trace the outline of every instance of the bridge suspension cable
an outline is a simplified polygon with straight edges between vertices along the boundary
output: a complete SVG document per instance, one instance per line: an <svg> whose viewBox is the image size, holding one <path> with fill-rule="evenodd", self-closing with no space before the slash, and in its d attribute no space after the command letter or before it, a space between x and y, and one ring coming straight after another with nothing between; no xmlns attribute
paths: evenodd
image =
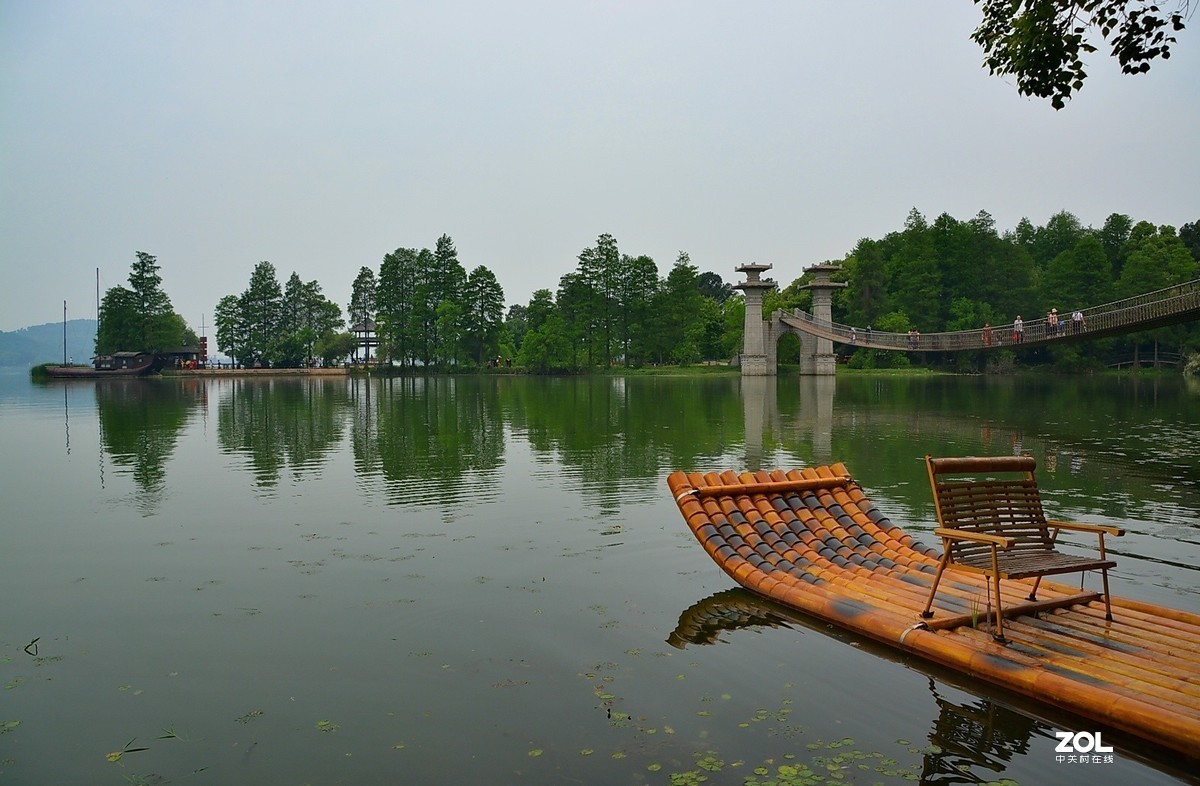
<svg viewBox="0 0 1200 786"><path fill-rule="evenodd" d="M1028 346L1071 340L1087 340L1109 335L1135 332L1161 326L1200 319L1200 278L1159 290L1080 310L1084 319L1079 323L1073 322L1070 314L1059 315L1058 326L1051 326L1046 318L1024 321L1023 340L1014 346ZM924 334L886 332L816 319L810 314L798 310L790 313L780 313L779 318L783 325L843 344L885 350L932 352L988 350L1014 345L1013 323L969 330Z"/></svg>

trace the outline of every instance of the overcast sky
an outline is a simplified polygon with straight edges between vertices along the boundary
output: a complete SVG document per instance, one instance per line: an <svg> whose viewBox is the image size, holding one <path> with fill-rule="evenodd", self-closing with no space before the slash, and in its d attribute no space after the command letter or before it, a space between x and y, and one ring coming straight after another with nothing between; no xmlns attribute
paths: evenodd
<svg viewBox="0 0 1200 786"><path fill-rule="evenodd" d="M1013 82L988 75L971 36L980 12L970 0L911 3L871 0L854 3L618 0L511 2L201 2L0 0L0 331L61 320L63 299L72 318L94 318L97 267L102 291L125 283L137 250L158 256L165 291L190 325L211 335L213 307L223 295L243 292L257 261L272 261L282 283L295 271L345 309L356 273L398 247L432 248L443 233L452 237L467 271L482 264L497 274L508 303L526 303L534 289L555 287L602 232L614 235L623 253L652 255L664 276L680 251L735 284L735 266L752 261L774 264L773 276L786 285L811 264L843 257L861 239L900 229L910 209L967 220L986 209L1003 232L1025 217L1040 225L1061 209L1098 228L1113 211L1174 227L1200 218L1200 20L1194 17L1171 58L1140 77L1124 77L1104 50L1090 57L1084 90L1061 111L1018 95Z"/></svg>

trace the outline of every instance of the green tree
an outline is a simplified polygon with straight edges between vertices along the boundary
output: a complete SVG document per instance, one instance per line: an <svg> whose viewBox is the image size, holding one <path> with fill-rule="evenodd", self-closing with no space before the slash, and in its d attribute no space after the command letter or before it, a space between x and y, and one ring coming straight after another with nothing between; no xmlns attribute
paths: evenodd
<svg viewBox="0 0 1200 786"><path fill-rule="evenodd" d="M594 363L593 353L595 330L591 319L595 309L591 306L593 293L591 288L579 274L574 272L563 275L560 280L555 300L555 312L561 320L561 325L556 326L556 332L560 332L570 348L571 357L569 368L578 368L582 365L591 367Z"/></svg>
<svg viewBox="0 0 1200 786"><path fill-rule="evenodd" d="M302 327L302 314L304 295L304 284L297 273L293 271L283 287L280 314L272 352L274 362L281 367L295 368L301 365L305 356L306 345L300 334Z"/></svg>
<svg viewBox="0 0 1200 786"><path fill-rule="evenodd" d="M600 235L595 246L583 249L578 256L578 278L583 287L577 292L581 296L577 305L580 315L591 328L587 336L592 357L598 357L605 367L610 365L614 354L613 345L618 332L620 304L621 272L621 258L616 239L606 233Z"/></svg>
<svg viewBox="0 0 1200 786"><path fill-rule="evenodd" d="M1075 247L1061 253L1049 263L1043 281L1042 302L1060 309L1064 317L1077 307L1084 308L1109 302L1112 294L1112 270L1109 258L1099 237L1089 235L1081 239Z"/></svg>
<svg viewBox="0 0 1200 786"><path fill-rule="evenodd" d="M657 266L651 257L644 255L633 257L623 254L619 269L617 297L618 319L618 334L621 354L625 365L640 365L648 355L648 346L644 338L653 318L653 302L659 287L659 278Z"/></svg>
<svg viewBox="0 0 1200 786"><path fill-rule="evenodd" d="M135 351L141 344L141 321L138 309L139 304L136 295L131 290L118 286L109 289L100 303L95 351L97 355L106 355L121 351Z"/></svg>
<svg viewBox="0 0 1200 786"><path fill-rule="evenodd" d="M469 349L479 365L483 365L485 357L490 357L497 352L502 323L504 300L503 290L493 272L483 266L478 266L468 276L465 287L464 299L466 308L465 319L465 336Z"/></svg>
<svg viewBox="0 0 1200 786"><path fill-rule="evenodd" d="M525 310L527 330L535 330L540 328L557 310L553 294L547 289L539 289L533 293L528 306Z"/></svg>
<svg viewBox="0 0 1200 786"><path fill-rule="evenodd" d="M174 316L174 311L169 298L163 289L156 257L144 252L136 252L136 260L132 265L129 277L130 289L134 294L139 316L141 341L138 350L156 352L182 345L184 337Z"/></svg>
<svg viewBox="0 0 1200 786"><path fill-rule="evenodd" d="M348 357L357 349L358 343L357 338L349 332L336 332L330 331L317 340L314 346L314 351L317 357L320 357L326 366L331 366Z"/></svg>
<svg viewBox="0 0 1200 786"><path fill-rule="evenodd" d="M431 339L442 362L457 361L462 352L462 343L465 332L463 322L466 311L464 297L467 275L451 238L444 234L437 241L433 255L433 265L426 268L426 280L427 315L433 316Z"/></svg>
<svg viewBox="0 0 1200 786"><path fill-rule="evenodd" d="M437 364L443 367L460 365L465 317L463 307L453 300L446 299L439 302L436 312L435 325L437 345L435 357Z"/></svg>
<svg viewBox="0 0 1200 786"><path fill-rule="evenodd" d="M282 313L274 360L286 367L296 367L311 362L314 356L314 347L318 338L341 327L343 323L340 307L325 297L318 281L303 282L294 271L283 290Z"/></svg>
<svg viewBox="0 0 1200 786"><path fill-rule="evenodd" d="M459 282L466 279L452 242L447 235L439 239L437 251L433 252L423 248L415 257L413 269L413 291L408 318L409 322L408 331L412 341L414 358L418 359L426 366L433 365L443 343L438 335L438 307L445 301L456 302L460 291Z"/></svg>
<svg viewBox="0 0 1200 786"><path fill-rule="evenodd" d="M943 303L966 297L972 299L978 296L981 264L986 264L981 255L986 249L977 248L975 242L976 234L971 224L959 221L946 213L941 213L929 228L930 239L940 275ZM983 226L991 220L985 212L978 220ZM947 310L943 309L942 317L948 316ZM940 321L929 327L940 327Z"/></svg>
<svg viewBox="0 0 1200 786"><path fill-rule="evenodd" d="M1033 299L1033 261L1025 247L999 235L992 217L985 211L981 211L968 224L972 236L967 257L974 261L973 269L963 273L971 280L968 290L958 290L962 295L975 301L978 317L994 325L1005 314L1012 314ZM982 308L985 303L989 308Z"/></svg>
<svg viewBox="0 0 1200 786"><path fill-rule="evenodd" d="M1086 75L1082 56L1097 51L1089 38L1089 33L1097 33L1111 45L1111 55L1118 60L1125 74L1138 74L1148 71L1152 60L1169 58L1171 46L1177 42L1174 33L1183 29L1189 0L1177 0L1172 11L1145 0L974 0L982 7L983 19L971 37L985 52L985 64L992 74L1015 77L1020 94L1050 99L1054 109L1061 109L1073 93L1081 89Z"/></svg>
<svg viewBox="0 0 1200 786"><path fill-rule="evenodd" d="M935 329L942 324L942 282L931 234L923 216L914 208L910 211L897 251L888 262L889 290L892 302L917 315L914 326L927 332Z"/></svg>
<svg viewBox="0 0 1200 786"><path fill-rule="evenodd" d="M722 307L723 328L720 357L731 358L740 352L744 342L745 299L740 293L725 301Z"/></svg>
<svg viewBox="0 0 1200 786"><path fill-rule="evenodd" d="M1098 237L1108 257L1113 276L1119 276L1124 262L1124 247L1128 240L1133 226L1133 221L1128 215L1113 213L1108 216L1102 228L1098 233Z"/></svg>
<svg viewBox="0 0 1200 786"><path fill-rule="evenodd" d="M1166 226L1157 229L1148 222L1139 222L1132 230L1125 264L1117 286L1119 297L1127 297L1164 288L1196 278L1200 273L1200 264L1194 259L1173 228Z"/></svg>
<svg viewBox="0 0 1200 786"><path fill-rule="evenodd" d="M514 348L514 354L521 346L528 327L528 310L526 306L518 303L510 305L504 321L504 327Z"/></svg>
<svg viewBox="0 0 1200 786"><path fill-rule="evenodd" d="M1128 297L1165 288L1200 277L1200 264L1188 250L1173 227L1167 226L1156 228L1148 222L1140 222L1133 227L1127 247L1126 261L1116 286L1118 297ZM1133 348L1144 338L1177 346L1182 350L1188 345L1195 346L1200 334L1195 325L1174 325L1127 337L1122 343L1128 348Z"/></svg>
<svg viewBox="0 0 1200 786"><path fill-rule="evenodd" d="M110 354L117 351L161 352L185 344L187 325L174 311L169 298L163 289L156 257L144 252L137 252L129 276L129 288L115 287L109 290L101 303L96 348L97 354Z"/></svg>
<svg viewBox="0 0 1200 786"><path fill-rule="evenodd" d="M282 303L283 297L274 266L269 261L261 261L254 268L247 288L240 297L240 304L247 342L243 348L243 361L249 364L261 363L269 364L280 334Z"/></svg>
<svg viewBox="0 0 1200 786"><path fill-rule="evenodd" d="M717 273L708 271L700 273L697 284L702 294L713 299L718 305L722 305L730 298L737 294L736 290Z"/></svg>
<svg viewBox="0 0 1200 786"><path fill-rule="evenodd" d="M730 357L726 350L724 340L725 326L723 305L709 295L702 295L701 304L700 338L699 349L701 358L705 360L715 360Z"/></svg>
<svg viewBox="0 0 1200 786"><path fill-rule="evenodd" d="M246 327L239 297L235 295L227 295L218 302L215 311L214 320L216 324L216 334L218 350L236 360L242 360L247 342Z"/></svg>
<svg viewBox="0 0 1200 786"><path fill-rule="evenodd" d="M410 366L415 356L416 342L414 336L414 330L417 323L413 316L417 286L419 251L411 248L399 248L383 257L376 291L376 334L380 342L380 353L390 361L398 361L402 367Z"/></svg>
<svg viewBox="0 0 1200 786"><path fill-rule="evenodd" d="M1075 247L1089 232L1074 215L1066 211L1061 211L1050 217L1045 226L1038 228L1035 232L1031 252L1036 266L1042 270L1058 255Z"/></svg>
<svg viewBox="0 0 1200 786"><path fill-rule="evenodd" d="M1194 258L1200 261L1200 221L1184 223L1179 229L1178 235L1181 241L1187 247Z"/></svg>
<svg viewBox="0 0 1200 786"><path fill-rule="evenodd" d="M526 310L526 331L517 356L517 364L534 372L573 371L577 366L572 337L551 292L545 288L534 292Z"/></svg>
<svg viewBox="0 0 1200 786"><path fill-rule="evenodd" d="M348 309L348 315L351 327L366 325L375 319L377 308L377 292L378 284L373 270L364 266L360 270L353 283L350 303Z"/></svg>
<svg viewBox="0 0 1200 786"><path fill-rule="evenodd" d="M845 292L847 323L864 326L871 324L884 313L887 302L887 275L883 244L867 238L861 238L845 262L848 275L848 286Z"/></svg>
<svg viewBox="0 0 1200 786"><path fill-rule="evenodd" d="M697 266L693 265L687 252L680 251L660 290L656 312L659 318L655 327L663 342L659 361L671 360L685 365L699 359L705 326L702 303L704 299L698 286L699 272Z"/></svg>

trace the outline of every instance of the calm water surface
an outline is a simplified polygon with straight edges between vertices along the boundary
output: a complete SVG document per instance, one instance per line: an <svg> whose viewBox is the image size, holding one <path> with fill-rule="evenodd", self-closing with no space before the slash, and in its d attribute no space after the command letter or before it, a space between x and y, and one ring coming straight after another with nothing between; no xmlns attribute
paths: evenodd
<svg viewBox="0 0 1200 786"><path fill-rule="evenodd" d="M527 378L146 380L31 384L24 373L0 374L0 594L0 783L25 784L420 784L809 783L1179 783L1191 778L1176 759L1120 737L1111 763L1056 763L1054 730L1088 726L790 614L734 588L688 533L663 481L671 469L789 468L843 460L892 521L929 536L932 514L922 455L1031 452L1051 510L1060 517L1124 525L1130 534L1117 542L1113 593L1196 611L1200 604L1200 388L1180 380L912 378Z"/></svg>

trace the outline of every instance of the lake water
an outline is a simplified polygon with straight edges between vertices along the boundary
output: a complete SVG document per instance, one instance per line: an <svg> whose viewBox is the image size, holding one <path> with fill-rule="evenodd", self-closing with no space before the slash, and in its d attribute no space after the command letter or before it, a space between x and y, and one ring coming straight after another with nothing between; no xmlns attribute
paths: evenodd
<svg viewBox="0 0 1200 786"><path fill-rule="evenodd" d="M0 374L0 594L0 784L477 784L902 783L1137 784L1189 782L1186 763L1121 737L1110 763L1057 763L1054 730L1089 726L758 601L719 571L688 532L663 482L671 469L788 468L843 461L889 518L929 540L933 513L922 456L1032 453L1050 510L1062 518L1124 525L1130 533L1113 544L1113 593L1196 611L1200 603L1200 387L1182 379L885 377L742 379L736 377L172 379L31 384L24 372Z"/></svg>

